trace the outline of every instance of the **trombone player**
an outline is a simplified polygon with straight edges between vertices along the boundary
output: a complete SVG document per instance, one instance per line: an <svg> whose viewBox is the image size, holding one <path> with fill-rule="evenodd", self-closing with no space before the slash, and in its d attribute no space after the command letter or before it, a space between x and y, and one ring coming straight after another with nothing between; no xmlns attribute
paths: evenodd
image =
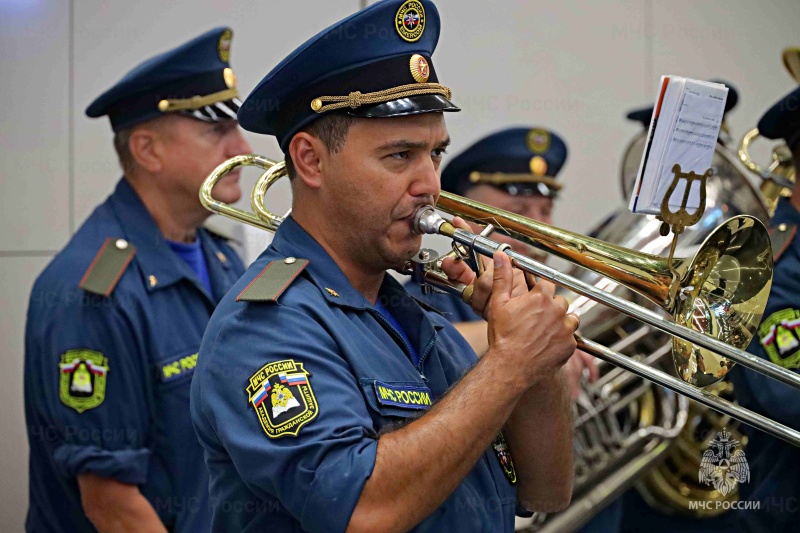
<svg viewBox="0 0 800 533"><path fill-rule="evenodd" d="M385 271L402 266L420 248L421 238L413 232L412 217L418 208L435 203L439 195L439 163L449 140L443 113L457 111L450 90L441 84L431 58L439 36L439 13L430 0L383 0L339 22L306 42L272 70L244 102L238 118L245 129L278 137L292 184L293 211L280 225L272 243L222 301L206 330L191 388L192 418L211 472L212 530L399 531L513 531L515 511L558 510L569 504L572 475L572 420L560 368L575 350L577 321L550 283L538 283L529 292L521 272L515 274L505 253L494 254L494 266L478 279L469 271L459 275L452 261L444 266L459 283L476 283L472 306L489 319L489 348L481 360L444 317L422 307Z"/></svg>
<svg viewBox="0 0 800 533"><path fill-rule="evenodd" d="M774 274L772 287L762 323L748 350L755 355L796 372L800 369L800 249L800 239L796 235L800 220L800 188L796 184L791 196L780 199L771 223L771 238L773 246ZM749 438L746 452L750 470L750 481L739 485L741 500L760 501L760 510L738 510L739 521L748 531L797 531L800 527L800 478L797 474L800 469L800 449L744 425ZM800 428L800 392L782 384L769 382L763 375L738 369L733 375L739 403L791 427ZM795 170L800 176L800 86L776 102L758 121L758 130L766 139L784 139L791 152Z"/></svg>

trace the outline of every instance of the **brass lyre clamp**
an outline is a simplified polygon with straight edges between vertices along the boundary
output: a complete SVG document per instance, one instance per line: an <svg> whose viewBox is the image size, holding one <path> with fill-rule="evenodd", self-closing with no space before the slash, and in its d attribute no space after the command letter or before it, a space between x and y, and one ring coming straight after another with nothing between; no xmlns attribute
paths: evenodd
<svg viewBox="0 0 800 533"><path fill-rule="evenodd" d="M676 236L682 233L684 229L697 223L704 215L706 200L706 182L713 172L710 168L704 173L699 175L692 171L688 173L682 173L680 165L676 163L672 169L674 177L662 201L660 218ZM690 194L695 182L699 182L700 199L698 208L690 214L687 208ZM670 208L670 200L676 189L683 179L686 183L680 205L674 213ZM662 234L664 234L664 226L662 226Z"/></svg>
<svg viewBox="0 0 800 533"><path fill-rule="evenodd" d="M661 214L657 217L663 222L660 230L661 236L667 236L671 230L673 237L667 262L673 279L669 291L669 301L670 307L676 298L686 299L688 293L694 290L694 286L681 287L680 275L674 267L674 256L677 246L678 237L685 229L697 223L702 217L705 211L706 201L706 181L713 174L713 169L709 168L702 174L698 174L693 171L683 173L679 164L675 164L672 168L674 177L664 196L661 206ZM688 209L689 198L695 182L699 182L699 192L700 196L698 208L691 214ZM672 211L670 207L670 200L681 181L685 183L680 205L676 211Z"/></svg>

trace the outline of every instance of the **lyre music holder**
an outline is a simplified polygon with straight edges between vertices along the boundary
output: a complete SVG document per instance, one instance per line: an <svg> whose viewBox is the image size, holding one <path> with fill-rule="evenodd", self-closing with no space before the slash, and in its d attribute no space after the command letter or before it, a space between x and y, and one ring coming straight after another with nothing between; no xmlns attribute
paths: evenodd
<svg viewBox="0 0 800 533"><path fill-rule="evenodd" d="M703 216L706 204L706 181L714 173L711 167L702 174L698 174L693 171L682 174L680 164L675 164L672 168L674 175L673 179L662 201L661 208L661 213L657 218L662 221L659 234L666 237L671 231L673 235L668 258L668 263L673 276L673 280L677 280L679 276L673 265L673 261L679 235L683 233L684 229L697 223ZM674 213L670 208L669 201L671 197L681 180L685 180L686 184L682 196L680 207ZM689 213L687 206L691 190L694 182L699 182L700 199L698 208L693 213ZM678 284L673 282L671 292L677 292ZM670 294L673 302L677 294Z"/></svg>

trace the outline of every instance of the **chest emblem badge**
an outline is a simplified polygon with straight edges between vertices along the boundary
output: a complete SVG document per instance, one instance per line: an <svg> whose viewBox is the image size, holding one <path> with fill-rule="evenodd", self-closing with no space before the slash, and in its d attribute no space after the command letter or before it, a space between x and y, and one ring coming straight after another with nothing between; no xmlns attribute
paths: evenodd
<svg viewBox="0 0 800 533"><path fill-rule="evenodd" d="M500 432L492 443L492 447L503 471L510 484L515 485L517 481L516 473L511 455L505 438L502 432Z"/></svg>

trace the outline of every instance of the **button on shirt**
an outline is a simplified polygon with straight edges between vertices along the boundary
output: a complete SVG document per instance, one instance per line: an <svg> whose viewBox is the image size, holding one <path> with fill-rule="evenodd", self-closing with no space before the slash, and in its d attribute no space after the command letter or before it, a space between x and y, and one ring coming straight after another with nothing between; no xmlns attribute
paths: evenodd
<svg viewBox="0 0 800 533"><path fill-rule="evenodd" d="M441 315L423 310L390 275L385 276L378 298L400 325L420 357L415 366L402 335L350 283L334 261L315 240L289 216L281 225L273 242L223 300L215 312L204 337L192 386L192 417L209 465L211 500L215 504L212 530L343 532L374 465L379 433L423 415L427 409L463 376L478 359L467 343ZM464 531L513 531L516 492L504 475L497 457L489 448L444 504L413 530L421 532ZM280 296L278 302L236 302L236 298L273 261L282 262L289 257L310 260L305 269ZM298 421L306 418L310 406L316 405L315 415L296 432L275 433L270 423L292 416ZM292 375L277 375L277 368L303 369L298 378L307 385L291 388ZM262 383L261 393L251 396L254 384ZM269 373L276 374L272 380L263 382ZM269 386L271 396L262 395Z"/></svg>
<svg viewBox="0 0 800 533"><path fill-rule="evenodd" d="M28 531L77 532L94 530L84 513L76 476L88 473L138 486L169 530L184 533L207 530L210 516L207 492L208 477L201 450L189 418L189 390L202 334L217 302L245 270L227 241L202 229L197 232L208 269L210 292L198 278L196 273L169 247L146 208L125 179L121 179L112 195L98 207L38 278L31 294L26 329L25 380L25 407L30 447L30 504L26 527ZM92 351L108 359L102 402L81 412L63 402L60 396L60 370L64 354ZM79 289L79 283L106 239L125 239L137 250L109 298L98 296Z"/></svg>
<svg viewBox="0 0 800 533"><path fill-rule="evenodd" d="M741 429L750 437L745 452L750 471L750 482L739 484L740 500L761 500L761 510L738 511L742 526L749 531L800 531L800 449L743 424ZM800 391L755 372L743 369L739 365L732 373L737 401L742 405L795 429L800 429ZM768 320L774 313L786 310L800 310L800 239L796 235L774 266L773 283L763 319ZM800 226L800 213L792 206L787 198L781 198L772 221L773 228L783 223ZM762 343L762 339L756 334L747 350L769 362L770 358ZM790 334L800 338L800 328ZM800 349L796 347L790 351L795 352Z"/></svg>

